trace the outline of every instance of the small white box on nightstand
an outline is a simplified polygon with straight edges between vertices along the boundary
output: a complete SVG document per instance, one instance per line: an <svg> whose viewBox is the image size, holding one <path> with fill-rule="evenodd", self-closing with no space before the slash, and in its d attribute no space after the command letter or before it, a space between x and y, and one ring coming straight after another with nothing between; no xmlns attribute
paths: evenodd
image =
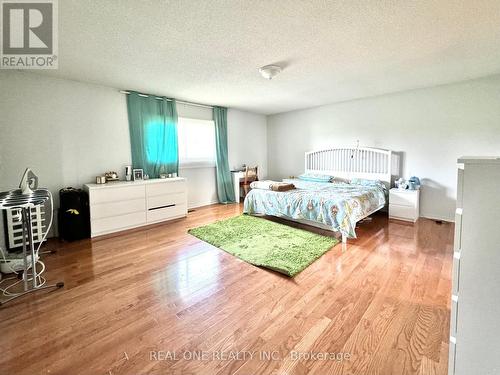
<svg viewBox="0 0 500 375"><path fill-rule="evenodd" d="M391 188L389 194L389 218L397 219L407 221L416 222L419 217L419 198L420 190L403 190L395 188Z"/></svg>

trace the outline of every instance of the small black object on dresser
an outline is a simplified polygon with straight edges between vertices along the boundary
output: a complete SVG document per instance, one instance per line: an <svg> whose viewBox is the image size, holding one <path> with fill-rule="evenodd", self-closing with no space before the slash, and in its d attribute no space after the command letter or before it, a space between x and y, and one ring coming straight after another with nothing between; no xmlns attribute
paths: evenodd
<svg viewBox="0 0 500 375"><path fill-rule="evenodd" d="M70 187L59 190L60 205L58 217L58 226L60 239L68 241L72 241L90 237L90 221L89 202L88 195L85 191Z"/></svg>

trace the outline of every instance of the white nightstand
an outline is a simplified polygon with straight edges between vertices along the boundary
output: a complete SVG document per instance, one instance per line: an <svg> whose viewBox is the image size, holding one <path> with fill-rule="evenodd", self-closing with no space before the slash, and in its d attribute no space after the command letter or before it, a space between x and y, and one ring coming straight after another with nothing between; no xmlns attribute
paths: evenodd
<svg viewBox="0 0 500 375"><path fill-rule="evenodd" d="M391 188L389 194L389 218L398 219L407 221L416 222L419 216L419 198L420 190L402 190L395 188Z"/></svg>

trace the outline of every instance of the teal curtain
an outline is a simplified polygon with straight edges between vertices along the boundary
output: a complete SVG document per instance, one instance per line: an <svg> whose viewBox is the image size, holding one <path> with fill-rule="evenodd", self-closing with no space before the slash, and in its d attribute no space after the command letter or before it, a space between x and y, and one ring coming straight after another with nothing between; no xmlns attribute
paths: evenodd
<svg viewBox="0 0 500 375"><path fill-rule="evenodd" d="M213 116L215 125L216 147L216 173L218 198L220 203L226 203L235 202L236 198L234 195L234 191L231 173L229 168L228 157L227 134L227 108L219 107L213 107Z"/></svg>
<svg viewBox="0 0 500 375"><path fill-rule="evenodd" d="M160 173L178 173L178 146L177 125L178 119L175 101L163 97L159 98L155 96L143 96L136 92L131 92L127 96L127 104L132 155L132 163L134 168L143 168L144 174L148 174L150 178L155 178L159 177Z"/></svg>

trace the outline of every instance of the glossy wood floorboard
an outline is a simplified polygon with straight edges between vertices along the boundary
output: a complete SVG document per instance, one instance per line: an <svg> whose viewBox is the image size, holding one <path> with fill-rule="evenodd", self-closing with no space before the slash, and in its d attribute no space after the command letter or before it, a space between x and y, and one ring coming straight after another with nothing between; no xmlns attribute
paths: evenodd
<svg viewBox="0 0 500 375"><path fill-rule="evenodd" d="M58 250L57 254L44 256L49 281L65 280L65 289L23 298L0 309L0 374L239 374L273 374L446 375L447 368L453 225L422 219L414 225L389 220L382 214L374 215L372 220L358 224L358 239L350 241L345 252L339 244L293 279L248 264L187 234L187 229L239 214L241 205L213 205L189 213L188 218L100 239L64 244L54 240L46 246Z"/></svg>

